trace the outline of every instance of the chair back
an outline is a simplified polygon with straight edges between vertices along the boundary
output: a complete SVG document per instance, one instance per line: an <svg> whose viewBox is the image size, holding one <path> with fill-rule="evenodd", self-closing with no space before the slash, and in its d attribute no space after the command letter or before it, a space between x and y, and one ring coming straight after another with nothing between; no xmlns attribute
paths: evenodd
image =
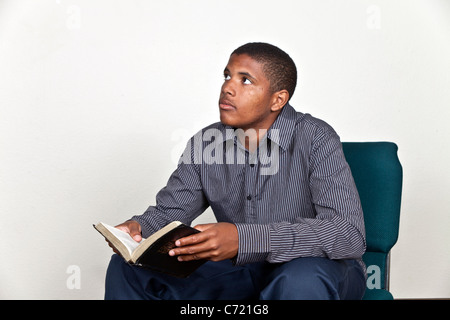
<svg viewBox="0 0 450 320"><path fill-rule="evenodd" d="M398 148L396 144L391 142L343 142L343 148L346 159L351 169L354 180L359 193L364 214L366 233L367 249L363 259L369 271L370 266L376 266L380 268L381 274L381 289L388 290L389 271L388 258L389 252L398 239L402 185L402 168L397 153Z"/></svg>

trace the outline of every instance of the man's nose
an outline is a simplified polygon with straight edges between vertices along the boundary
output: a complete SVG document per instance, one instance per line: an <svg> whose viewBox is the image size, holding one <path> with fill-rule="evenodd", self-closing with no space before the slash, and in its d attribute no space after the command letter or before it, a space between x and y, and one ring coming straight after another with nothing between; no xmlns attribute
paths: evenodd
<svg viewBox="0 0 450 320"><path fill-rule="evenodd" d="M234 86L234 85L231 80L227 80L223 83L221 91L223 95L229 95L234 96L236 92Z"/></svg>

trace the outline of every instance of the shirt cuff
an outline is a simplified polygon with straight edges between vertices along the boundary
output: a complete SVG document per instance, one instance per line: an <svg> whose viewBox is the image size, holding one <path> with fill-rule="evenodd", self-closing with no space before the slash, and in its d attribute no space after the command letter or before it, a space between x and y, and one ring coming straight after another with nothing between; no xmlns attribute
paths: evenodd
<svg viewBox="0 0 450 320"><path fill-rule="evenodd" d="M237 257L232 261L236 265L243 265L249 263L265 261L270 251L270 232L269 225L249 224L244 224L236 223L239 239L239 245Z"/></svg>

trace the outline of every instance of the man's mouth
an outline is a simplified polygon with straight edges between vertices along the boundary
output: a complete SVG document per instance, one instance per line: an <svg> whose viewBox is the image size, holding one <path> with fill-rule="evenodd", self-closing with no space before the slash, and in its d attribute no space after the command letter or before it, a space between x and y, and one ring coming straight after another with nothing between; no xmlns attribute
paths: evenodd
<svg viewBox="0 0 450 320"><path fill-rule="evenodd" d="M236 108L231 101L225 99L221 99L219 102L219 106L221 110L235 110Z"/></svg>

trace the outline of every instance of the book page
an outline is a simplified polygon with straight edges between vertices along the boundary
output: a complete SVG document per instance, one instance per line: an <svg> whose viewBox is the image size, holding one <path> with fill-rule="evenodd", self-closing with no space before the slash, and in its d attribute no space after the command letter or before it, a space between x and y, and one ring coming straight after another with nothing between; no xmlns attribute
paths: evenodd
<svg viewBox="0 0 450 320"><path fill-rule="evenodd" d="M134 250L138 247L140 243L135 241L129 234L121 230L109 225L102 223L105 227L121 241L126 247L131 255Z"/></svg>

